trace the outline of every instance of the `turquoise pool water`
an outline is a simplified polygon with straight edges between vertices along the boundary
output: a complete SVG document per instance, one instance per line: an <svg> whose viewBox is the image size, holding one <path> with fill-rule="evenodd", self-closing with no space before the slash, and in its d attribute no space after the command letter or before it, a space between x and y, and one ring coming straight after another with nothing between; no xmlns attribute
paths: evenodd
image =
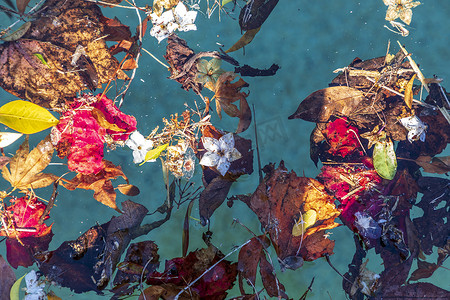
<svg viewBox="0 0 450 300"><path fill-rule="evenodd" d="M325 88L335 75L333 70L347 66L355 57L366 59L385 55L388 42L391 41L391 53L398 52L397 39L401 42L412 55L426 77L437 76L444 79L443 86L449 88L450 74L450 56L448 32L450 27L450 0L426 1L414 9L409 37L402 37L383 28L386 8L382 1L333 1L280 1L251 44L241 51L230 54L240 62L258 68L268 68L273 62L282 67L274 77L244 78L250 84L248 102L256 108L262 164L284 160L286 167L300 175L314 177L320 172L309 158L309 135L315 124L287 119L296 109L301 100L318 89ZM185 102L193 107L194 100L201 104L201 99L191 92L185 93L176 82L169 80L167 70L143 52L135 78L121 110L136 117L138 130L146 136L158 125L162 125L161 119L173 113L183 111ZM92 191L78 190L70 192L61 187L56 206L51 213L54 236L49 249L55 249L65 240L75 239L97 222L104 223L117 213L92 199ZM284 283L289 296L295 299L302 295L314 276L315 281L308 299L345 299L341 277L330 268L324 259L318 259L295 271L278 272L279 280ZM157 208L166 198L160 162L136 166L132 163L132 153L127 147L106 153L105 158L121 165L130 182L140 188L142 194L131 199L147 206L150 211ZM202 13L198 14L196 22L198 30L179 34L195 52L218 50L218 42L226 49L240 38L237 9L231 18L222 12L219 23L217 10L209 19ZM230 209L225 204L212 216L213 243L225 254L251 237L243 227L230 225L235 217L256 233L260 232L260 225L254 214L243 203L237 203ZM173 213L171 220L145 237L157 242L161 261L181 256L182 224L186 207ZM354 252L352 233L344 226L332 230L331 239L336 241L332 263L342 273L346 273ZM233 186L229 195L253 192L258 185L258 176L257 172L238 180ZM135 27L137 23L135 11L116 8L103 10L107 17L118 16L122 23ZM161 59L166 47L166 41L159 43L147 33L142 46ZM202 247L201 234L205 229L198 224L191 224L191 250ZM211 121L215 126L232 132L238 123L225 116L221 122L214 113ZM93 293L79 295L54 287L55 293L64 299L97 299ZM441 268L432 277L431 282L448 289L449 271ZM376 272L382 271L381 261L371 255L370 269ZM2 90L0 104L16 99ZM55 166L48 169L58 174L65 172L65 167ZM38 195L47 199L52 191L44 188ZM252 127L242 135L254 139ZM195 179L200 186L200 168L196 168ZM200 2L201 11L205 11L207 0ZM15 152L15 145L5 149L6 153ZM17 274L21 276L28 270L19 267ZM233 67L224 63L221 68L232 71ZM31 143L39 141L44 135L31 138ZM194 205L193 216L198 217L198 208ZM118 203L128 198L118 194ZM0 179L0 187L6 186L5 180ZM138 5L152 4L137 0ZM158 218L154 215L147 219L152 221ZM5 251L2 243L0 249L3 256ZM237 259L236 253L230 258Z"/></svg>

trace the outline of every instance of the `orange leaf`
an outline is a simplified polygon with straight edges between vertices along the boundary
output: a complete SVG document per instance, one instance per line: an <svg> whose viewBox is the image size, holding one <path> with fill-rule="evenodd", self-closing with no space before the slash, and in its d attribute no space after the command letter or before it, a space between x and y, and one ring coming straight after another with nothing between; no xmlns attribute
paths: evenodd
<svg viewBox="0 0 450 300"><path fill-rule="evenodd" d="M409 109L412 109L413 95L413 83L416 76L416 74L414 74L407 84L405 88L404 100Z"/></svg>

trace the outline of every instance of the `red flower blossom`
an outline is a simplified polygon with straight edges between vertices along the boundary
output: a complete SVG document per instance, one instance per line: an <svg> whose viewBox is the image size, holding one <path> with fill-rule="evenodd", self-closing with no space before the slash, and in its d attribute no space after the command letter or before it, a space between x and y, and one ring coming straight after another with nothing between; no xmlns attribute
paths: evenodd
<svg viewBox="0 0 450 300"><path fill-rule="evenodd" d="M104 154L104 142L122 142L127 140L129 135L136 129L136 119L132 116L127 115L123 113L115 106L111 100L104 96L100 100L99 96L94 96L85 94L74 101L71 105L70 109L63 113L60 119L60 123L52 129L52 141L58 152L60 158L68 157L68 169L87 175L90 174L96 174L104 168L103 160ZM102 114L96 113L98 111Z"/></svg>

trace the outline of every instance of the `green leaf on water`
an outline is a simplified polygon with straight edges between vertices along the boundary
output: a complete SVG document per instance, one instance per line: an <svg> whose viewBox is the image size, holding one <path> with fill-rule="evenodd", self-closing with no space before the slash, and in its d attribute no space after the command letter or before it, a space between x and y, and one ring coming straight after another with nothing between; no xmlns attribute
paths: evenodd
<svg viewBox="0 0 450 300"><path fill-rule="evenodd" d="M20 285L21 283L26 274L24 275L15 281L15 282L11 288L10 293L10 300L21 300L19 299Z"/></svg>
<svg viewBox="0 0 450 300"><path fill-rule="evenodd" d="M228 3L234 1L232 0L222 0L222 7Z"/></svg>
<svg viewBox="0 0 450 300"><path fill-rule="evenodd" d="M32 134L41 131L58 124L59 120L54 117L48 110L36 104L27 101L17 100L7 103L0 107L0 123L1 123L19 132L26 134Z"/></svg>
<svg viewBox="0 0 450 300"><path fill-rule="evenodd" d="M314 210L308 210L308 211L301 215L299 218L298 222L293 226L292 233L293 236L300 236L304 234L308 228L315 224L317 217L317 212Z"/></svg>
<svg viewBox="0 0 450 300"><path fill-rule="evenodd" d="M394 145L391 139L387 139L378 141L375 145L373 152L373 162L376 172L377 170L378 175L385 179L392 180L396 174L397 166L397 162L396 155L394 149Z"/></svg>
<svg viewBox="0 0 450 300"><path fill-rule="evenodd" d="M168 142L167 144L161 145L154 149L150 150L146 153L145 159L143 163L141 163L141 165L148 161L157 159L161 154L169 145Z"/></svg>

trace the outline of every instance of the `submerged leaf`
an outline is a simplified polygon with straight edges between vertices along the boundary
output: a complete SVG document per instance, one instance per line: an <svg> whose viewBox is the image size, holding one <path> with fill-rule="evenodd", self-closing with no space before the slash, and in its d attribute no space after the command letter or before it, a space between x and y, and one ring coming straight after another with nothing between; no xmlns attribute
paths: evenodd
<svg viewBox="0 0 450 300"><path fill-rule="evenodd" d="M17 100L8 103L0 107L0 122L15 130L25 134L32 134L41 131L58 124L60 122L51 113L44 108L31 102L21 100Z"/></svg>
<svg viewBox="0 0 450 300"><path fill-rule="evenodd" d="M383 141L379 141L375 144L373 152L373 162L375 169L380 176L385 179L392 180L396 174L397 166L397 162L396 155L394 149L394 145L391 139L389 138Z"/></svg>

